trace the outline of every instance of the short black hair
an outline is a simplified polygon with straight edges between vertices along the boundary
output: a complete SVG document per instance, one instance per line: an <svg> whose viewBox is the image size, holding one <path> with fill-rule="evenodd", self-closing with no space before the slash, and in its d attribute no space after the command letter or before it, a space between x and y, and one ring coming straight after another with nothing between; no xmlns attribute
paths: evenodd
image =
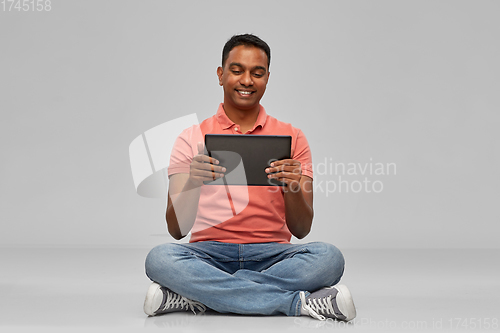
<svg viewBox="0 0 500 333"><path fill-rule="evenodd" d="M235 35L230 38L226 43L223 49L222 56L222 67L223 67L228 57L230 52L234 47L242 45L256 47L262 50L266 53L268 61L268 70L270 66L271 55L271 51L268 44L258 37L252 34L242 34L240 35Z"/></svg>

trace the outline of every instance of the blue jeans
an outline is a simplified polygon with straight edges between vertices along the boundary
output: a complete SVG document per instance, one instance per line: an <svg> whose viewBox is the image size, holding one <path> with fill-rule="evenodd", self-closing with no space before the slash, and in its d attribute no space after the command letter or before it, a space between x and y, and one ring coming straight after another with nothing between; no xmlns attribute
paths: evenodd
<svg viewBox="0 0 500 333"><path fill-rule="evenodd" d="M328 243L318 242L298 245L275 243L233 244L208 241L183 244L168 243L157 246L150 251L146 259L146 275L152 280L187 298L197 301L218 312L225 313L272 315L283 314L290 316L300 316L300 291L305 291L307 296L315 290L338 283L344 271L344 259L342 253L334 246Z"/></svg>

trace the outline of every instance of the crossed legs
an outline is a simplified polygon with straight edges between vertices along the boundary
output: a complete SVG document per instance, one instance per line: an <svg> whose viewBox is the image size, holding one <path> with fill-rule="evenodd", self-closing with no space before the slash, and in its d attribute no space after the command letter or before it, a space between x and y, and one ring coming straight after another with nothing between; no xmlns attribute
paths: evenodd
<svg viewBox="0 0 500 333"><path fill-rule="evenodd" d="M344 259L341 252L334 246L327 243L317 242L297 245L273 243L245 244L236 244L213 242L199 242L186 244L162 244L152 249L146 259L146 274L152 280L189 299L197 301L218 312L227 313L272 315L283 314L290 316L300 316L300 292L304 291L307 295L323 287L334 285L340 280L344 269Z"/></svg>

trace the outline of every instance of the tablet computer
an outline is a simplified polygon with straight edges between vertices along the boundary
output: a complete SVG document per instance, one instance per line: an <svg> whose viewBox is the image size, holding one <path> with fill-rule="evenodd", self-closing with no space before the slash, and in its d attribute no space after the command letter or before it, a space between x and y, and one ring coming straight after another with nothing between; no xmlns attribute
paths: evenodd
<svg viewBox="0 0 500 333"><path fill-rule="evenodd" d="M269 179L265 170L273 161L290 158L292 136L251 135L217 134L205 134L205 146L209 156L219 160L221 166L226 167L225 176L214 181L203 182L208 185L237 185L260 186L284 186L287 184L275 179Z"/></svg>

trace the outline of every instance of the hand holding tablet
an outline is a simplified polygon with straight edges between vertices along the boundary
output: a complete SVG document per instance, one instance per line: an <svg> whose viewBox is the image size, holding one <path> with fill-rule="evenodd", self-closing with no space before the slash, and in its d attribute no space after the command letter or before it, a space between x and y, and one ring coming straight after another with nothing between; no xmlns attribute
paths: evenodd
<svg viewBox="0 0 500 333"><path fill-rule="evenodd" d="M204 151L203 143L200 142L197 144L198 154L194 156L192 161L190 167L189 181L197 187L202 185L205 181L212 181L223 177L226 170L225 166L219 166L219 161L212 157L207 156Z"/></svg>
<svg viewBox="0 0 500 333"><path fill-rule="evenodd" d="M295 160L291 159L285 159L271 163L270 167L265 170L268 175L268 179L278 179L282 182L286 183L288 191L296 192L300 187L300 181L302 174L301 165L300 161ZM293 156L293 152L291 155Z"/></svg>

